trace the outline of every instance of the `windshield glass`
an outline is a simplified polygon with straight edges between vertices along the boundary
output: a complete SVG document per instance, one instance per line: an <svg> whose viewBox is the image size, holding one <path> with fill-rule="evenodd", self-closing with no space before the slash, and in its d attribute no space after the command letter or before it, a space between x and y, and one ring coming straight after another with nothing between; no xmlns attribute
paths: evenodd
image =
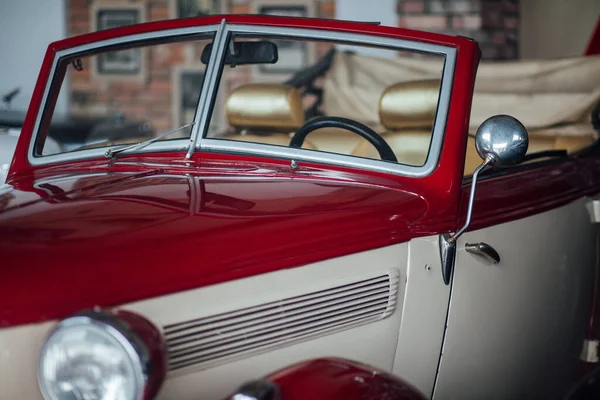
<svg viewBox="0 0 600 400"><path fill-rule="evenodd" d="M248 143L289 148L295 146L324 153L323 159L329 155L342 155L365 159L371 159L414 166L423 166L427 160L439 105L441 83L445 62L444 55L363 45L272 36L259 36L239 35L230 37L223 69L207 138L216 139L225 147L225 142ZM246 65L238 59L246 48L257 48L259 42L264 48L268 42L276 47L278 58L274 60L268 47L261 54L268 53L261 63ZM249 146L247 152L257 148Z"/></svg>
<svg viewBox="0 0 600 400"><path fill-rule="evenodd" d="M43 141L35 150L36 156L70 152L99 147L108 147L131 144L152 139L169 140L189 138L207 66L200 61L204 48L212 42L213 34L192 40L156 44L67 58L59 62L58 72L50 92L58 92L58 98L53 107L46 107L39 134ZM160 138L164 133L181 127L185 128Z"/></svg>
<svg viewBox="0 0 600 400"><path fill-rule="evenodd" d="M279 33L236 32L234 26L217 48L213 46L213 33L178 40L164 39L144 46L129 44L60 58L46 100L33 152L34 158L69 153L75 158L86 158L88 154L112 156L163 149L185 151L189 157L196 151L231 152L345 165L418 175L430 173L435 167L440 152L448 109L455 55L450 47L374 36L324 33L318 40L320 32L301 32L300 37L283 27ZM203 84L212 91L204 97L212 104L202 108L203 115L196 115ZM214 75L208 74L207 66L213 54L220 54ZM181 140L169 147L158 143ZM214 81L204 83L207 73Z"/></svg>

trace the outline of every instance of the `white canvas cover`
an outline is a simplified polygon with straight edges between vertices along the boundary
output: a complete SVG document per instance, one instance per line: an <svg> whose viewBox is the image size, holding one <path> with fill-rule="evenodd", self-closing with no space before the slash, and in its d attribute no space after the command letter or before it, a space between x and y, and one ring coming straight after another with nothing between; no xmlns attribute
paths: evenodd
<svg viewBox="0 0 600 400"><path fill-rule="evenodd" d="M594 133L590 120L590 112L600 100L600 56L583 57L538 61L481 62L478 69L469 130L474 132L485 119L496 114L507 114L518 118L531 133L550 134L588 135ZM388 86L401 81L428 79L437 79L441 76L440 61L429 59L407 58L377 58L340 52L335 55L333 63L325 78L324 89L324 106L327 114L347 117L359 120L372 126L378 126L378 102L382 92Z"/></svg>

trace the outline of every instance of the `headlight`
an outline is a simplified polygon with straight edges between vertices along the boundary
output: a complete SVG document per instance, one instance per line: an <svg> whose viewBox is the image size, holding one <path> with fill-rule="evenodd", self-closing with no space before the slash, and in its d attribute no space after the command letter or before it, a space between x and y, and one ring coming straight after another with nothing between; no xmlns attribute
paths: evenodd
<svg viewBox="0 0 600 400"><path fill-rule="evenodd" d="M38 378L42 394L46 400L71 400L75 399L98 400L137 400L151 398L158 390L165 375L165 354L164 345L160 333L150 322L135 314L127 312L112 313L104 311L89 311L63 319L48 337L41 351L38 369Z"/></svg>

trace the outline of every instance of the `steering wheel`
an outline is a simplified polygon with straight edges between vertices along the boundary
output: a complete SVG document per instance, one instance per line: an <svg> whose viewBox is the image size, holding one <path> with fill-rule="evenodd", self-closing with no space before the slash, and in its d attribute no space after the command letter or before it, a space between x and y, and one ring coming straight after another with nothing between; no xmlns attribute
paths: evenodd
<svg viewBox="0 0 600 400"><path fill-rule="evenodd" d="M370 128L363 124L346 118L338 117L318 117L308 121L302 126L297 131L292 138L289 145L290 147L299 148L301 147L307 135L313 131L322 128L339 128L351 131L359 135L365 139L375 147L379 154L381 159L387 161L397 162L397 159L393 151L384 139Z"/></svg>

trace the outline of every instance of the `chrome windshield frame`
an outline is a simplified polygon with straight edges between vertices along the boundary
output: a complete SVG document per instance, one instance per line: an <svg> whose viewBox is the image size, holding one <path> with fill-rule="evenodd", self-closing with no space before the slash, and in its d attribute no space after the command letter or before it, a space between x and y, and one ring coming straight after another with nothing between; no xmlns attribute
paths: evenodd
<svg viewBox="0 0 600 400"><path fill-rule="evenodd" d="M40 127L47 105L52 84L58 79L56 75L58 66L62 58L78 54L92 52L107 47L115 47L126 46L133 43L141 45L146 45L167 39L185 38L192 35L196 35L214 33L213 44L213 50L205 71L205 76L218 65L215 56L220 46L215 45L220 32L224 30L225 19L219 24L205 25L134 34L116 38L85 44L56 52L52 65L49 77L44 89L41 105L35 120L32 137L28 147L27 160L32 166L40 166L70 161L76 161L104 157L105 152L110 146L39 156L35 156L35 145L40 134ZM190 146L191 140L197 130L201 128L199 120L206 120L201 111L202 99L199 98L191 131L190 137L186 138L155 142L136 151L132 151L127 154L135 154L168 151L181 152L187 151ZM205 78L202 86L202 90L199 97L208 96L209 87L212 80Z"/></svg>
<svg viewBox="0 0 600 400"><path fill-rule="evenodd" d="M134 43L144 44L169 38L185 37L189 35L214 32L213 46L210 59L205 71L205 77L200 95L196 107L196 111L190 137L156 142L137 150L133 150L129 154L165 152L184 152L187 160L196 152L215 152L245 154L282 159L298 162L307 162L334 165L414 177L425 177L435 170L440 157L445 133L456 64L457 51L455 47L427 43L384 36L309 28L284 27L261 25L229 24L224 18L219 25L215 24L130 35L70 48L56 53L52 66L50 76L43 93L42 104L36 118L27 156L28 162L34 166L103 157L107 147L75 151L43 156L34 155L35 144L39 135L40 124L45 111L51 86L56 78L56 71L61 58L71 56L78 53L90 52L108 46L119 46ZM444 62L440 92L433 132L427 159L423 166L411 166L378 160L312 150L211 138L206 137L213 109L218 93L222 69L224 68L224 52L231 34L282 37L315 40L323 40L346 44L371 45L394 50L408 50L444 56Z"/></svg>
<svg viewBox="0 0 600 400"><path fill-rule="evenodd" d="M288 38L323 40L346 44L373 45L392 50L409 50L444 56L444 62L440 93L429 152L424 166L414 166L392 163L385 161L319 151L247 142L218 139L206 137L207 129L196 131L203 136L195 140L196 144L194 151L200 151L246 154L283 159L298 162L306 162L335 165L359 169L376 171L412 177L425 177L435 170L441 153L450 103L456 63L457 50L453 47L374 35L304 28L235 24L227 24L223 33L225 39L221 46L226 46L231 34L281 37ZM211 103L205 110L211 110L218 94L218 83L210 99ZM220 78L224 63L224 56L219 59L218 71L212 78Z"/></svg>

